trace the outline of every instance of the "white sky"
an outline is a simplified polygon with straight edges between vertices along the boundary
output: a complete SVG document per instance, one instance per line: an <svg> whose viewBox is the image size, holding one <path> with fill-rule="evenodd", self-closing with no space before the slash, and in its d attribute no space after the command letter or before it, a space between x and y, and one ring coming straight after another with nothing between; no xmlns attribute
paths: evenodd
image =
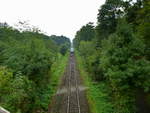
<svg viewBox="0 0 150 113"><path fill-rule="evenodd" d="M95 22L96 24L97 18L98 10L100 7L105 1L106 0L0 0L0 22L6 22L10 25L14 25L15 24L19 21L26 21L28 20L31 25L37 26L43 31L48 33L48 35L53 35L51 34L58 35L63 35L68 37L72 39L74 38L76 31L78 31L81 27L89 22Z"/></svg>

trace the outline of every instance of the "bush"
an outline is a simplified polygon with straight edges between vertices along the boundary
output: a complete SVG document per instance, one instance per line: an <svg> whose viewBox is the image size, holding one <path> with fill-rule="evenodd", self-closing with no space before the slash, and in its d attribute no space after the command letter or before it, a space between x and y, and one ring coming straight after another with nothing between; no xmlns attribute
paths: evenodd
<svg viewBox="0 0 150 113"><path fill-rule="evenodd" d="M31 101L30 98L31 93L32 95L32 90L33 88L31 86L32 82L28 80L28 78L24 76L18 76L14 78L13 75L12 71L11 71L8 69L4 67L0 67L0 93L1 91L0 96L0 101L1 99L0 103L3 107L8 109L9 110L14 113L19 111L23 112L27 112L29 105Z"/></svg>
<svg viewBox="0 0 150 113"><path fill-rule="evenodd" d="M37 33L39 32L25 31L21 32L15 29L8 26L3 26L5 27L0 26L0 105L9 110L10 112L15 113L31 113L39 111L41 112L45 112L48 108L51 90L50 81L52 65L58 60L59 49L60 45L55 43L50 37L43 34ZM68 40L66 37L59 40L64 42L67 41L66 43L70 43L69 38Z"/></svg>
<svg viewBox="0 0 150 113"><path fill-rule="evenodd" d="M82 41L80 42L79 51L80 55L81 55L84 62L84 64L88 72L92 74L94 76L91 76L93 80L99 81L104 79L102 71L100 67L99 66L100 61L99 63L99 58L100 54L99 51L95 49L95 46L93 42L87 41Z"/></svg>
<svg viewBox="0 0 150 113"><path fill-rule="evenodd" d="M101 62L100 66L101 66L105 73L105 75L112 83L112 87L114 84L116 88L117 87L125 89L131 87L145 87L142 85L144 81L148 81L149 76L150 62L145 59L144 54L145 47L143 43L137 38L135 36L130 29L130 26L126 24L121 24L123 25L118 25L122 27L120 28L119 26L117 33L110 36L108 40L103 41L103 47L101 52L101 56L100 60Z"/></svg>
<svg viewBox="0 0 150 113"><path fill-rule="evenodd" d="M13 73L5 67L0 67L0 93L1 91L0 96L0 101L2 98L1 97L6 93L10 93L10 87L9 87L11 83L11 81L13 77Z"/></svg>
<svg viewBox="0 0 150 113"><path fill-rule="evenodd" d="M119 25L116 33L111 35L108 40L105 40L101 43L103 44L102 46L100 59L101 63L100 66L104 72L104 75L110 84L111 89L112 87L112 92L114 96L116 108L116 109L121 110L116 112L120 113L130 113L134 111L135 111L135 92L137 88L141 88L145 90L145 91L149 91L150 86L148 85L150 82L149 78L150 76L150 62L146 60L144 54L145 46L140 39L136 37L133 33L130 25L126 24L128 23L121 22Z"/></svg>

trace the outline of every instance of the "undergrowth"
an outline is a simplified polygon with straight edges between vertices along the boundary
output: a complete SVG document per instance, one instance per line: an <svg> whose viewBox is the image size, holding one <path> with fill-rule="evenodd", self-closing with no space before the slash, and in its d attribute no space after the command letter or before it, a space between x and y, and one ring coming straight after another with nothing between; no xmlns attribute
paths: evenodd
<svg viewBox="0 0 150 113"><path fill-rule="evenodd" d="M104 82L97 83L93 81L92 80L89 75L89 74L86 70L84 65L82 61L82 59L79 55L77 51L76 52L76 56L79 72L80 70L80 74L83 79L84 83L85 86L89 88L88 89L86 93L87 98L89 103L89 108L90 106L91 113L111 113L113 110L113 104L112 104L110 99L111 99L109 95L110 94L108 88L109 90L109 86Z"/></svg>
<svg viewBox="0 0 150 113"><path fill-rule="evenodd" d="M52 98L56 92L59 85L61 81L61 78L65 70L67 64L69 53L64 56L59 55L61 56L59 56L58 61L53 64L50 74L51 74L51 78L49 86L50 86L50 91L49 89L50 93L50 99L49 99L51 103Z"/></svg>

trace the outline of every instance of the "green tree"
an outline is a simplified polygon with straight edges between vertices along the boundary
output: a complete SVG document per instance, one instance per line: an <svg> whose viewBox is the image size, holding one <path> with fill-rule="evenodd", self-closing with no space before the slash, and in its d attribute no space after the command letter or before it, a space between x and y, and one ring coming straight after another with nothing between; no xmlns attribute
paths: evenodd
<svg viewBox="0 0 150 113"><path fill-rule="evenodd" d="M0 105L9 110L10 112L15 113L30 113L37 112L37 110L42 111L40 112L45 112L48 108L49 101L45 99L49 99L50 94L47 93L49 93L51 89L49 85L50 84L51 70L53 63L57 62L58 58L60 55L60 47L64 44L66 44L67 50L68 48L70 43L69 39L63 36L60 40L60 43L56 43L53 38L42 33L39 33L37 29L30 29L20 32L19 30L15 29L4 23L3 25L1 22L0 27Z"/></svg>
<svg viewBox="0 0 150 113"><path fill-rule="evenodd" d="M144 1L143 2L143 6L138 12L137 22L138 24L137 30L139 34L140 34L142 39L143 39L145 44L146 44L146 51L147 57L150 61L150 38L149 40L150 36L149 32L150 30L150 12L149 14L150 10L150 1L146 0Z"/></svg>
<svg viewBox="0 0 150 113"><path fill-rule="evenodd" d="M84 26L78 31L77 32L75 38L73 42L75 47L77 47L78 48L80 44L80 41L90 41L94 39L95 35L95 29L93 25L93 23L89 23Z"/></svg>
<svg viewBox="0 0 150 113"><path fill-rule="evenodd" d="M106 0L105 4L101 6L101 7L99 11L97 19L98 19L98 25L96 26L96 30L98 41L102 40L103 39L108 37L111 33L115 32L117 24L117 19L121 16L122 12L121 10L122 4L122 0Z"/></svg>
<svg viewBox="0 0 150 113"><path fill-rule="evenodd" d="M63 56L64 55L67 53L68 49L67 45L65 44L61 46L60 48L60 52Z"/></svg>
<svg viewBox="0 0 150 113"><path fill-rule="evenodd" d="M103 79L103 78L100 67L99 66L99 51L96 50L95 43L90 41L82 41L80 42L79 51L80 55L81 55L84 62L84 64L88 72L92 74L91 78L96 81L99 81Z"/></svg>
<svg viewBox="0 0 150 113"><path fill-rule="evenodd" d="M100 59L101 63L100 66L103 70L104 71L104 75L109 83L112 89L114 95L114 99L116 99L116 102L115 102L117 113L131 113L135 111L135 99L134 97L136 89L142 88L143 90L148 91L149 91L150 86L148 85L150 82L149 77L150 79L150 62L146 60L144 55L145 49L145 45L136 36L133 32L132 27L125 22L122 22L118 24L117 32L116 33L111 35L108 40L104 40L103 42Z"/></svg>

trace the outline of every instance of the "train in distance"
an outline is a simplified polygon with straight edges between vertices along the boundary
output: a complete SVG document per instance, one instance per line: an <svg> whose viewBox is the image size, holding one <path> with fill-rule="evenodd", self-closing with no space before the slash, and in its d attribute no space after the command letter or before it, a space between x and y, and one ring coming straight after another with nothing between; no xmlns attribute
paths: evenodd
<svg viewBox="0 0 150 113"><path fill-rule="evenodd" d="M73 53L74 53L74 49L75 48L71 47L70 52Z"/></svg>

